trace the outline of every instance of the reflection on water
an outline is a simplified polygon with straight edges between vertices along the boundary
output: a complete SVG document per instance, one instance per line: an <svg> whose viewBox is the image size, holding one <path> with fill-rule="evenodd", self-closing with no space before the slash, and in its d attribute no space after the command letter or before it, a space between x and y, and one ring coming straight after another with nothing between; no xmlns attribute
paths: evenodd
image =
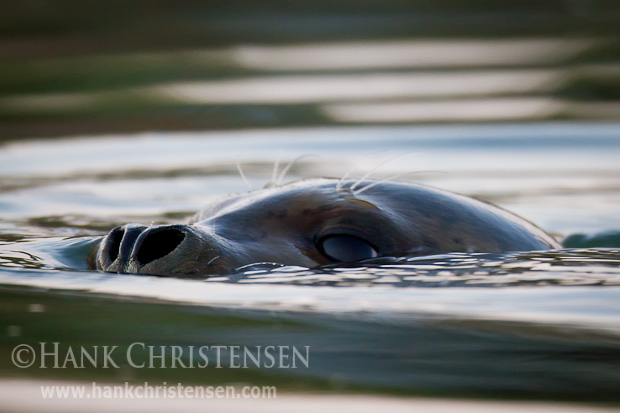
<svg viewBox="0 0 620 413"><path fill-rule="evenodd" d="M562 110L562 103L546 98L494 98L490 99L476 99L424 102L369 103L327 105L324 109L329 116L341 122L362 122L373 123L419 121L480 121L547 118Z"/></svg>
<svg viewBox="0 0 620 413"><path fill-rule="evenodd" d="M316 70L384 69L391 68L429 69L448 68L508 66L521 66L532 67L565 63L587 50L595 45L595 40L525 38L519 39L428 40L351 42L343 43L304 44L293 46L246 46L230 50L236 62L250 68L265 70L280 70L293 71Z"/></svg>
<svg viewBox="0 0 620 413"><path fill-rule="evenodd" d="M409 74L395 73L385 74L357 74L339 75L270 77L266 79L254 79L235 81L222 81L171 85L160 88L161 92L186 102L205 103L294 103L381 99L409 97L424 97L497 94L515 92L524 92L536 90L542 92L548 87L552 87L555 79L552 73L542 71L520 72L505 72L458 73L440 74L433 73Z"/></svg>
<svg viewBox="0 0 620 413"><path fill-rule="evenodd" d="M213 63L220 72L228 66L231 76L218 75L208 80L152 82L148 85L111 88L85 92L79 91L38 94L26 93L0 98L0 109L12 116L81 116L122 108L133 112L165 107L177 109L218 105L314 105L304 109L322 116L322 123L415 122L551 119L560 116L578 119L616 119L617 102L574 102L561 97L579 79L595 78L600 80L616 76L618 65L585 64L562 66L586 51L595 49L603 43L599 40L523 39L519 40L430 41L309 45L243 48L215 51L196 51L147 56L103 57L106 66L145 64L153 70L172 59L181 58L184 65L208 70ZM37 70L61 69L84 65L88 74L98 58L85 61L81 58L66 61L46 62ZM273 107L274 115L290 109ZM388 70L395 69L412 69L408 72ZM239 119L239 126L243 126L244 119Z"/></svg>
<svg viewBox="0 0 620 413"><path fill-rule="evenodd" d="M620 263L620 251L616 249L569 250L504 254L467 253L456 253L425 257L382 258L364 261L364 265L327 267L316 270L309 270L285 267L272 270L252 270L235 276L210 278L209 282L225 282L308 285L351 286L383 286L412 287L497 286L554 285L620 285L620 272L616 271Z"/></svg>
<svg viewBox="0 0 620 413"><path fill-rule="evenodd" d="M110 18L117 13L92 15L87 2L67 1L44 13L35 11L51 7L46 1L14 5L5 10L6 38L0 37L0 139L115 131L234 129L256 127L391 123L418 123L569 119L576 120L617 120L620 112L618 25L618 7L615 2L585 1L548 5L531 2L512 4L482 1L462 7L450 2L344 2L334 9L305 1L299 3L261 2L260 11L248 5L236 10L218 2L170 5L166 3L116 21ZM68 16L64 19L51 19L47 14ZM92 26L84 22L97 20Z"/></svg>

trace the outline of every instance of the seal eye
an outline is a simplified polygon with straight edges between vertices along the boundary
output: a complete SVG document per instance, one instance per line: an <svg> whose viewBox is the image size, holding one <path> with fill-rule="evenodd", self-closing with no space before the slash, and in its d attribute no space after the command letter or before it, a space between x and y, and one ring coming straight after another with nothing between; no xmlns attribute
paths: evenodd
<svg viewBox="0 0 620 413"><path fill-rule="evenodd" d="M348 262L357 261L369 258L373 258L378 256L377 251L369 244L365 241L357 237L348 235L332 235L322 239L319 243L320 250L330 259L337 262Z"/></svg>

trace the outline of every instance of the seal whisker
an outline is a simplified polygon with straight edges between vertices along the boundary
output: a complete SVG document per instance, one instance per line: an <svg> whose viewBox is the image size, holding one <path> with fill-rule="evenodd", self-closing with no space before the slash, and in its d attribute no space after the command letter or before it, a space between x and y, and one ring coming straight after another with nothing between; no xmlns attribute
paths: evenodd
<svg viewBox="0 0 620 413"><path fill-rule="evenodd" d="M420 173L448 173L443 171L425 170L427 171L415 171L403 173L395 175L379 180L357 190L353 192L356 196L363 192L379 184L398 178L407 175L415 174Z"/></svg>
<svg viewBox="0 0 620 413"><path fill-rule="evenodd" d="M343 175L337 183L336 186L336 191L339 192L342 190L342 185L344 185L345 181L349 176L356 168L356 166L353 166Z"/></svg>
<svg viewBox="0 0 620 413"><path fill-rule="evenodd" d="M242 169L240 162L237 159L236 162L236 166L239 172L242 179L250 191L254 190L253 189L253 188L249 182L248 181Z"/></svg>
<svg viewBox="0 0 620 413"><path fill-rule="evenodd" d="M355 188L362 182L387 163L395 161L395 160L415 154L415 152L408 152L410 153L401 154L387 159L381 162L374 167L364 175L360 178L349 188L351 191L355 191Z"/></svg>
<svg viewBox="0 0 620 413"><path fill-rule="evenodd" d="M267 187L276 186L277 184L276 179L277 179L280 160L281 155L278 155L278 156L275 161L274 166L272 173L272 177L270 182L268 183Z"/></svg>
<svg viewBox="0 0 620 413"><path fill-rule="evenodd" d="M321 158L319 155L313 154L307 154L296 157L291 161L290 161L282 171L278 177L276 182L274 184L279 185L286 175L290 169L295 163L304 158L311 157L316 157L320 159Z"/></svg>

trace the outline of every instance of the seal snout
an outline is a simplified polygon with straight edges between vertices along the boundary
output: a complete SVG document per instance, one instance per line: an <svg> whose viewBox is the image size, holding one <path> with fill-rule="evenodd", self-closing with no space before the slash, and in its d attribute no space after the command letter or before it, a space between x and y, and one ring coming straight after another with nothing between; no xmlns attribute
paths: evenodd
<svg viewBox="0 0 620 413"><path fill-rule="evenodd" d="M104 271L119 273L132 273L162 275L175 272L174 267L187 260L187 242L196 242L196 236L189 226L181 225L167 225L150 227L134 224L129 224L113 228L102 241L97 256L97 268Z"/></svg>
<svg viewBox="0 0 620 413"><path fill-rule="evenodd" d="M136 245L135 257L140 265L145 265L160 258L162 258L173 252L182 242L186 236L185 232L175 227L164 227L145 231L142 237L139 245Z"/></svg>

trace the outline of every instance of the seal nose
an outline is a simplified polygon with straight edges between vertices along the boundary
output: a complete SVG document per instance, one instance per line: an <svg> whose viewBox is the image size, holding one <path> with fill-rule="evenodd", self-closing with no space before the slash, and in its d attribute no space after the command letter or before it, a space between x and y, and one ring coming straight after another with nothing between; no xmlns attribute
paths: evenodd
<svg viewBox="0 0 620 413"><path fill-rule="evenodd" d="M185 233L179 227L167 227L155 228L147 231L141 238L141 242L136 247L134 251L134 255L137 261L141 265L145 265L160 258L162 258L173 252L181 243L185 238Z"/></svg>
<svg viewBox="0 0 620 413"><path fill-rule="evenodd" d="M188 255L198 256L195 251L201 247L199 238L189 226L179 225L148 227L135 224L129 224L113 228L103 240L100 246L97 256L97 267L103 271L119 273L133 273L163 275L174 273L176 268L180 267L183 262L187 260ZM179 248L182 243L187 246ZM188 246L188 242L193 246Z"/></svg>
<svg viewBox="0 0 620 413"><path fill-rule="evenodd" d="M129 224L113 228L103 240L99 249L97 256L97 266L104 271L115 272L124 272L125 268L129 262L137 239L145 231L147 227L135 224Z"/></svg>

